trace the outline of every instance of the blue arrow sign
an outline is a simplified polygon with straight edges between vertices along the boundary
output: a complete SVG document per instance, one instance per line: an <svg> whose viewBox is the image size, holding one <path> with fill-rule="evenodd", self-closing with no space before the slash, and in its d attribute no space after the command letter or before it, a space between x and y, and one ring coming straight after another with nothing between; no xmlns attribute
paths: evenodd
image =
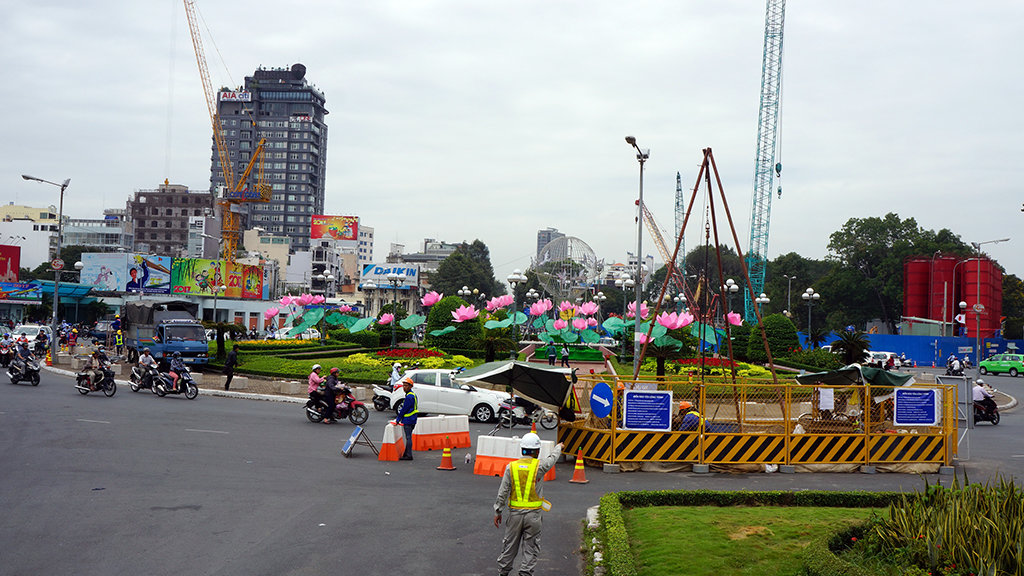
<svg viewBox="0 0 1024 576"><path fill-rule="evenodd" d="M590 397L591 412L597 418L604 418L609 416L612 410L613 396L612 391L608 384L602 382L595 385L592 390Z"/></svg>

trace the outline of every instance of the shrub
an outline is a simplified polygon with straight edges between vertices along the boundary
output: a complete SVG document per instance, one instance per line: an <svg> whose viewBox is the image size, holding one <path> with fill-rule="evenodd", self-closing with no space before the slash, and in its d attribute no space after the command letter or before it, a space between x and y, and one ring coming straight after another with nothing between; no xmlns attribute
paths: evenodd
<svg viewBox="0 0 1024 576"><path fill-rule="evenodd" d="M482 324L479 318L459 323L453 322L452 312L467 303L457 296L447 296L431 307L428 317L425 330L425 344L429 347L439 348L450 353L454 350L466 350L472 348L471 341L482 332ZM453 325L456 330L447 334L436 336L431 335L432 331L443 329Z"/></svg>
<svg viewBox="0 0 1024 576"><path fill-rule="evenodd" d="M763 319L767 341L773 357L780 356L791 350L799 347L799 342L795 326L790 319L781 314L772 314ZM749 338L747 352L749 361L757 363L766 363L768 359L761 336L760 331L757 327L753 327Z"/></svg>
<svg viewBox="0 0 1024 576"><path fill-rule="evenodd" d="M351 333L347 329L329 330L329 335L332 340L355 343L367 348L376 348L380 346L379 340L380 336L376 333L371 331L363 331L355 333Z"/></svg>
<svg viewBox="0 0 1024 576"><path fill-rule="evenodd" d="M831 370L841 368L843 365L839 356L827 350L823 350L819 348L813 349L798 349L789 351L782 359L795 367L823 370Z"/></svg>

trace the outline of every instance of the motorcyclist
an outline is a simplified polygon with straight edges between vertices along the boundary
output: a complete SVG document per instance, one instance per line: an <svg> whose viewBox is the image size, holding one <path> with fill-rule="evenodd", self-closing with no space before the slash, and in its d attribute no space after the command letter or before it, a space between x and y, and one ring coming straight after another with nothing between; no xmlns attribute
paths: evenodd
<svg viewBox="0 0 1024 576"><path fill-rule="evenodd" d="M969 357L967 354L965 354L962 363L965 369L966 369L970 368L971 364Z"/></svg>
<svg viewBox="0 0 1024 576"><path fill-rule="evenodd" d="M321 390L325 382L324 378L320 376L321 364L314 364L312 367L311 372L308 378L308 386L307 391L311 400L318 401L323 398L323 394Z"/></svg>
<svg viewBox="0 0 1024 576"><path fill-rule="evenodd" d="M963 367L959 359L960 358L953 357L952 361L949 368L951 375L961 375L963 371Z"/></svg>
<svg viewBox="0 0 1024 576"><path fill-rule="evenodd" d="M168 374L172 381L171 392L177 392L178 388L178 381L181 374L188 370L183 360L179 351L175 351L172 356L170 363Z"/></svg>
<svg viewBox="0 0 1024 576"><path fill-rule="evenodd" d="M32 358L32 354L27 342L20 342L19 340L15 347L12 366L18 373L25 373L26 364L25 364L28 359Z"/></svg>
<svg viewBox="0 0 1024 576"><path fill-rule="evenodd" d="M18 344L23 344L27 346L29 344L29 340L26 332L22 332L18 338L17 341Z"/></svg>
<svg viewBox="0 0 1024 576"><path fill-rule="evenodd" d="M4 366L8 365L13 354L12 348L14 344L9 333L4 333L0 339L0 346L6 349L2 357L0 357L0 365Z"/></svg>
<svg viewBox="0 0 1024 576"><path fill-rule="evenodd" d="M142 370L143 381L152 386L153 382L153 378L157 371L158 362L151 354L150 348L144 347L139 357L137 364Z"/></svg>
<svg viewBox="0 0 1024 576"><path fill-rule="evenodd" d="M341 386L338 378L339 368L333 366L330 370L328 375L323 384L323 391L321 392L326 403L324 418L323 422L328 423L335 422L335 407L338 395L341 390Z"/></svg>
<svg viewBox="0 0 1024 576"><path fill-rule="evenodd" d="M106 359L105 355L101 350L97 350L90 356L89 363L84 367L90 374L90 390L96 390L97 385L104 379L103 364Z"/></svg>
<svg viewBox="0 0 1024 576"><path fill-rule="evenodd" d="M34 340L34 346L36 353L42 354L45 351L48 340L46 333L40 330Z"/></svg>
<svg viewBox="0 0 1024 576"><path fill-rule="evenodd" d="M993 411L997 408L992 395L986 388L984 380L980 379L975 380L972 390L972 398L974 403L981 405L984 409L986 415L991 415Z"/></svg>

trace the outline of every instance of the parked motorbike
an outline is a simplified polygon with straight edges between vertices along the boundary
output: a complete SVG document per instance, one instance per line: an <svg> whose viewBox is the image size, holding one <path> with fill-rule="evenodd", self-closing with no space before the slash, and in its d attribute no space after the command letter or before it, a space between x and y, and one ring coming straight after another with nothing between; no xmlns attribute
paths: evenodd
<svg viewBox="0 0 1024 576"><path fill-rule="evenodd" d="M375 410L380 411L387 411L391 406L391 392L401 387L400 381L402 377L409 369L418 369L421 364L417 362L410 365L402 365L395 363L392 373L388 380L387 384L373 386L373 395L372 400Z"/></svg>
<svg viewBox="0 0 1024 576"><path fill-rule="evenodd" d="M154 391L158 396L163 397L168 394L184 394L187 399L195 399L199 393L198 387L187 368L179 373L177 384L177 390L173 390L173 381L169 374L163 373L158 374L159 380L154 380Z"/></svg>
<svg viewBox="0 0 1024 576"><path fill-rule="evenodd" d="M141 389L149 389L155 394L157 393L154 384L159 377L159 373L157 369L153 367L145 367L138 365L134 365L129 377L130 383L130 387L133 392L137 392Z"/></svg>
<svg viewBox="0 0 1024 576"><path fill-rule="evenodd" d="M538 422L544 429L551 430L557 427L558 419L557 415L553 412L524 399L516 397L510 402L500 402L499 407L499 425L504 428L512 428L518 424L528 426Z"/></svg>
<svg viewBox="0 0 1024 576"><path fill-rule="evenodd" d="M994 425L998 425L1000 420L1000 415L997 407L993 406L990 411L987 411L984 405L979 402L973 402L974 410L974 419L975 423L982 421L986 421L990 422Z"/></svg>
<svg viewBox="0 0 1024 576"><path fill-rule="evenodd" d="M347 419L355 425L360 426L368 420L369 412L364 403L353 398L350 387L343 385L335 400L335 405L333 409L333 419L338 420ZM306 416L311 422L318 423L324 420L328 413L327 401L321 397L316 399L310 398L307 402L305 408Z"/></svg>
<svg viewBox="0 0 1024 576"><path fill-rule="evenodd" d="M16 384L20 381L25 381L30 382L32 386L37 386L40 381L40 367L38 361L30 354L28 358L23 362L16 360L11 361L7 371L7 374L12 384Z"/></svg>
<svg viewBox="0 0 1024 576"><path fill-rule="evenodd" d="M380 411L384 411L388 409L390 405L390 390L378 385L373 385L373 395L372 400L375 410Z"/></svg>
<svg viewBox="0 0 1024 576"><path fill-rule="evenodd" d="M92 382L93 374L93 370L87 370L77 373L75 387L81 394L86 395L92 391L101 391L108 397L112 397L116 392L116 383L114 379L114 374L109 361L102 362L100 370L103 374L101 381L97 383Z"/></svg>

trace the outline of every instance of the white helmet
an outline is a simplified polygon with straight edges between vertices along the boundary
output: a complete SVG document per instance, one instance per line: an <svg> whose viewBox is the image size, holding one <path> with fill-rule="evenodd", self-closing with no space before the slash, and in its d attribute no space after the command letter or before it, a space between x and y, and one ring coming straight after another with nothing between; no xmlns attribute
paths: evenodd
<svg viewBox="0 0 1024 576"><path fill-rule="evenodd" d="M314 364L312 367L312 371L315 371L321 369L321 365L319 364Z"/></svg>
<svg viewBox="0 0 1024 576"><path fill-rule="evenodd" d="M979 378L975 380L975 384L984 386L985 384L984 380Z"/></svg>
<svg viewBox="0 0 1024 576"><path fill-rule="evenodd" d="M398 362L396 362L393 364L393 368L400 368L401 366L402 365Z"/></svg>
<svg viewBox="0 0 1024 576"><path fill-rule="evenodd" d="M536 433L531 432L524 435L521 440L521 449L526 450L539 450L541 447L541 441L539 437Z"/></svg>

